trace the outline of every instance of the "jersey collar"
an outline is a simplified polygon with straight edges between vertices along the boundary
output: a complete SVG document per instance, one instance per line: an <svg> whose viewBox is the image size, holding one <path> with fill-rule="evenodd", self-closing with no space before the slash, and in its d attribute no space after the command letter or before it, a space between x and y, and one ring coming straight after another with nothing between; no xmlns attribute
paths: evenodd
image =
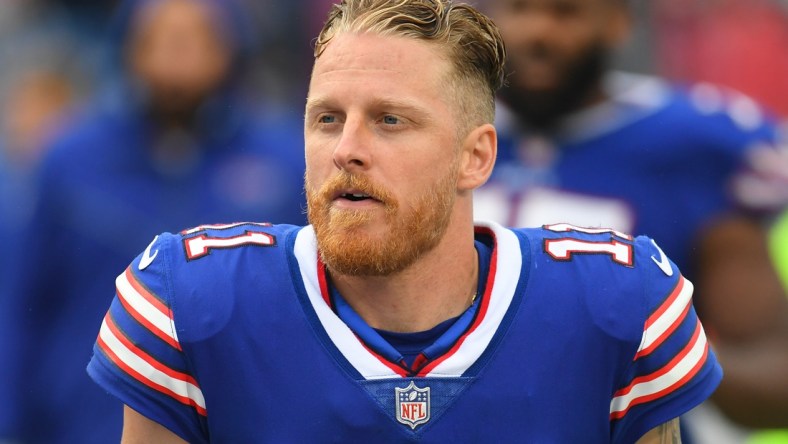
<svg viewBox="0 0 788 444"><path fill-rule="evenodd" d="M485 293L481 298L473 320L453 346L444 351L441 355L433 357L416 375L422 377L461 377L482 356L497 333L514 297L521 273L523 257L518 237L512 231L490 222L477 222L476 233L488 233L493 239L493 248ZM319 264L315 235L311 225L300 230L295 240L294 251L309 305L314 312L321 328L345 360L365 379L371 380L412 376L400 365L390 360L368 347L332 309L325 275Z"/></svg>

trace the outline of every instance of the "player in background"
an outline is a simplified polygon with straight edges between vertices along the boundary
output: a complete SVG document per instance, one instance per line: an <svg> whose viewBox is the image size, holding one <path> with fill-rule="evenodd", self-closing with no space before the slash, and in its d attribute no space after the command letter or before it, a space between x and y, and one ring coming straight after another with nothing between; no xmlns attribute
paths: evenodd
<svg viewBox="0 0 788 444"><path fill-rule="evenodd" d="M117 294L101 326L88 371L97 383L126 404L123 442L581 442L586 443L679 442L677 417L709 396L722 376L691 303L692 286L650 238L562 224L531 229L507 229L496 223L474 222L473 193L492 173L497 147L494 100L504 74L504 46L496 26L472 7L444 0L346 0L333 8L317 41L304 121L309 227L247 223L205 225L156 237L116 280Z"/></svg>
<svg viewBox="0 0 788 444"><path fill-rule="evenodd" d="M37 184L40 192L33 219L17 249L4 251L10 265L0 293L0 439L53 443L104 443L116 441L122 426L122 408L86 376L84 368L112 290L112 279L139 247L157 233L215 220L242 220L270 217L294 223L305 220L302 181L304 171L301 116L287 117L272 111L262 114L260 104L248 102L242 87L254 39L240 6L229 0L134 0L120 3L112 25L117 75L111 88L98 96L88 108L73 114L43 161L42 174Z"/></svg>
<svg viewBox="0 0 788 444"><path fill-rule="evenodd" d="M512 226L531 226L561 222L616 229L655 237L680 268L697 284L697 306L726 375L713 400L731 418L747 426L770 427L788 425L788 303L769 258L764 227L769 216L787 202L773 196L785 196L785 169L782 174L771 159L779 158L777 130L754 102L739 94L703 83L678 91L659 79L610 71L612 52L627 39L632 23L626 0L489 0L482 3L499 26L508 49L507 86L501 91L497 124L500 134L498 163L488 184L475 195L476 212Z"/></svg>

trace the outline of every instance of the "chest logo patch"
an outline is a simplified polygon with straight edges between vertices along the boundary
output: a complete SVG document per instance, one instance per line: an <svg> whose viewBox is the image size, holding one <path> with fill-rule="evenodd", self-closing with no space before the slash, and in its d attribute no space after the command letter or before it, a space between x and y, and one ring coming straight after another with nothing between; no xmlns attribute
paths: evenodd
<svg viewBox="0 0 788 444"><path fill-rule="evenodd" d="M407 387L403 388L395 387L396 407L396 418L398 422L409 426L413 429L420 425L429 421L430 417L430 387L420 388L416 386L413 380Z"/></svg>

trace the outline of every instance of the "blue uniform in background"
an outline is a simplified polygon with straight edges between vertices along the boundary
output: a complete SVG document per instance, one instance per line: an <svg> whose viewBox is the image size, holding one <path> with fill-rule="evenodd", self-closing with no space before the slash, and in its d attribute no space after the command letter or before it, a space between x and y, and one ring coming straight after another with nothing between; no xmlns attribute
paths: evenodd
<svg viewBox="0 0 788 444"><path fill-rule="evenodd" d="M505 107L499 106L499 146L497 162L491 180L474 194L475 216L496 221L509 226L538 226L548 223L572 223L577 225L614 228L626 232L647 235L657 240L679 267L692 279L690 252L700 233L719 217L736 211L770 213L788 202L784 186L785 172L780 176L766 168L777 155L778 134L775 126L753 101L744 96L709 85L698 85L683 93L654 78L616 73L608 78L610 100L565 120L564 126L554 134L541 136L522 128Z"/></svg>
<svg viewBox="0 0 788 444"><path fill-rule="evenodd" d="M88 373L105 389L124 403L191 442L540 442L627 443L705 400L719 383L722 375L691 304L692 286L651 239L605 230L586 230L563 224L537 229L508 230L496 224L479 224L475 234L481 249L483 291L470 307L410 364L343 301L319 260L312 227L257 224L211 225L157 237L116 280L116 296L101 326Z"/></svg>
<svg viewBox="0 0 788 444"><path fill-rule="evenodd" d="M126 65L116 67L124 72L112 78L91 103L69 116L43 161L35 187L38 197L29 223L12 250L6 250L0 302L0 441L55 444L60 443L101 444L118 441L122 428L122 406L89 379L84 370L95 341L96 330L111 300L113 279L146 242L161 231L177 231L193 225L218 220L274 220L293 223L305 223L303 128L302 112L289 114L246 95L243 84L255 40L240 3L224 0L205 2L227 48L231 66L220 86L176 124L162 120L151 105L150 94ZM118 11L111 22L115 61L121 62L136 19L152 0L128 0L118 4Z"/></svg>
<svg viewBox="0 0 788 444"><path fill-rule="evenodd" d="M180 170L159 170L146 148L150 146L149 129L135 116L106 114L86 117L79 129L60 139L44 163L37 207L31 222L9 259L14 262L0 302L0 334L5 338L0 373L0 431L28 442L101 443L116 441L121 431L122 408L87 378L84 371L95 337L95 325L101 321L111 296L113 278L152 236L162 231L176 231L193 225L194 221L206 222L217 219L242 220L269 218L303 224L305 203L303 192L303 150L300 121L256 120L247 115L243 121L233 122L232 136L186 142L201 144L194 159Z"/></svg>

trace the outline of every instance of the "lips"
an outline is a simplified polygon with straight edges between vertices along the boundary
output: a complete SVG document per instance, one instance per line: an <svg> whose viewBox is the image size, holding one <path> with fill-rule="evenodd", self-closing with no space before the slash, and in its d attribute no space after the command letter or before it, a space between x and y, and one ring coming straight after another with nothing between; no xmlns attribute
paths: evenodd
<svg viewBox="0 0 788 444"><path fill-rule="evenodd" d="M383 187L376 184L368 177L358 174L350 174L342 170L338 175L330 178L320 187L319 195L325 206L333 203L340 204L363 204L361 205L353 205L354 208L362 208L364 203L371 204L382 204L388 207L395 204L395 201L389 192Z"/></svg>
<svg viewBox="0 0 788 444"><path fill-rule="evenodd" d="M359 190L342 190L337 193L335 193L334 200L339 199L344 199L356 202L365 200L369 200L380 201L374 197L370 194Z"/></svg>
<svg viewBox="0 0 788 444"><path fill-rule="evenodd" d="M368 195L360 193L346 193L339 197L353 201L358 201L365 200L371 198Z"/></svg>

